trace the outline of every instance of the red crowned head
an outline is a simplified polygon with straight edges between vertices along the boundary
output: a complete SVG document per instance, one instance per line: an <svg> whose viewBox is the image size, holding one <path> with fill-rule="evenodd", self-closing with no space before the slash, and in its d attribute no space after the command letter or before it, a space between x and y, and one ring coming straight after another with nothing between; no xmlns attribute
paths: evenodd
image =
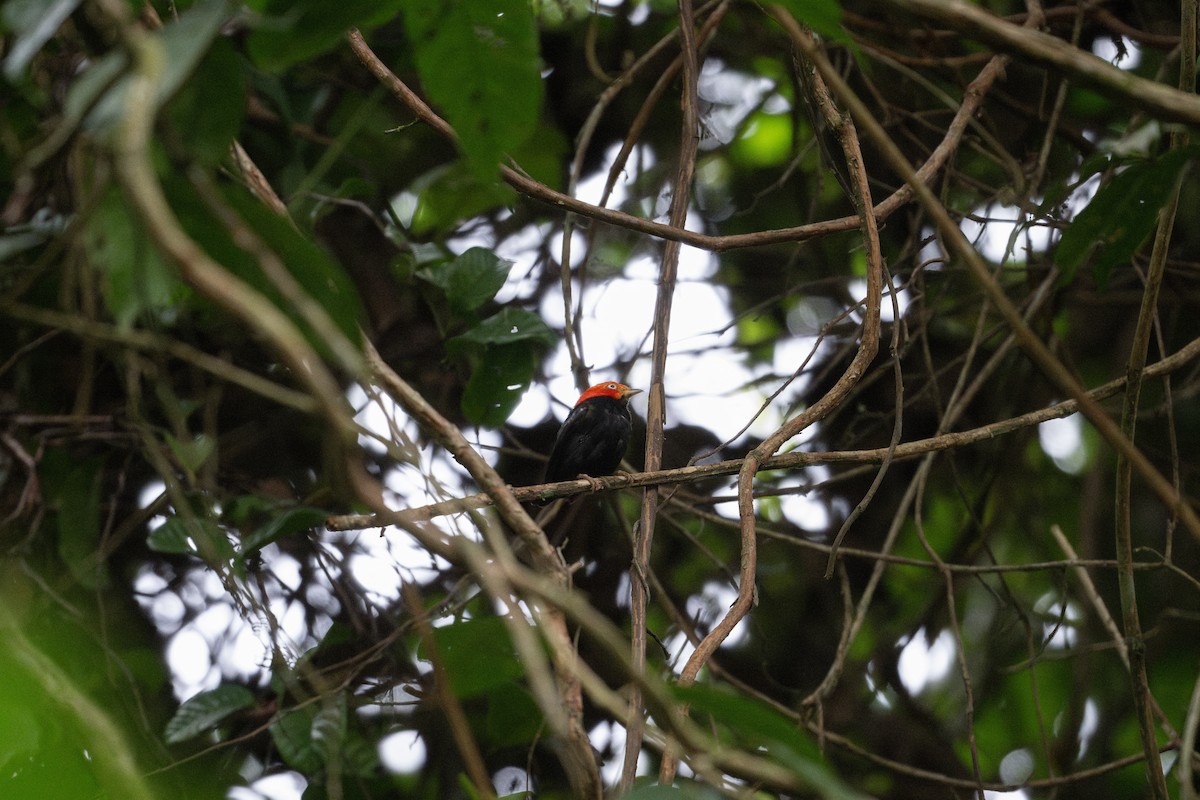
<svg viewBox="0 0 1200 800"><path fill-rule="evenodd" d="M633 395L641 392L643 390L633 388L617 382L602 382L589 387L579 398L576 406L592 398L601 397L609 397L618 400L626 400Z"/></svg>

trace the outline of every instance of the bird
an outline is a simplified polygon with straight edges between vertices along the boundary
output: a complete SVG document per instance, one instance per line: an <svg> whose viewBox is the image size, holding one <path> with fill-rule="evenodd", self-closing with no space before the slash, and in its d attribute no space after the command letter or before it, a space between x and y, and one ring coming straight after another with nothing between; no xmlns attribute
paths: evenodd
<svg viewBox="0 0 1200 800"><path fill-rule="evenodd" d="M628 403L629 398L642 391L617 382L603 382L591 386L582 393L560 428L546 468L544 482L549 483L573 479L582 475L594 478L613 474L624 456L631 435L632 421Z"/></svg>

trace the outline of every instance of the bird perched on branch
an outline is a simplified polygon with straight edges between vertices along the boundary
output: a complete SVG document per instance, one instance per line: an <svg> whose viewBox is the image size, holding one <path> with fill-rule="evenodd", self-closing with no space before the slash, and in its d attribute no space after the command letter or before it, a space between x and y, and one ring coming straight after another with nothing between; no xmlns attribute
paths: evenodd
<svg viewBox="0 0 1200 800"><path fill-rule="evenodd" d="M581 475L596 477L611 475L615 471L624 455L630 439L632 423L628 402L631 396L641 391L616 382L604 382L592 386L583 392L561 427L547 465L545 479L547 483L573 479Z"/></svg>

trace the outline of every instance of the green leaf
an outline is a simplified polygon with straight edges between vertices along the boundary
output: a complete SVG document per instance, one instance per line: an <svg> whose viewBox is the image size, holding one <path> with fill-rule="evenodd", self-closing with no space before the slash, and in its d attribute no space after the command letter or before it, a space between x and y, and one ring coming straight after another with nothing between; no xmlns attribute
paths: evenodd
<svg viewBox="0 0 1200 800"><path fill-rule="evenodd" d="M535 742L544 726L543 716L529 691L522 685L510 681L506 686L497 687L488 693L484 723L487 745L494 747L517 747Z"/></svg>
<svg viewBox="0 0 1200 800"><path fill-rule="evenodd" d="M530 346L528 341L486 347L483 358L479 359L465 387L461 403L463 412L472 423L485 427L499 427L506 421L519 402L532 380L536 366L536 348Z"/></svg>
<svg viewBox="0 0 1200 800"><path fill-rule="evenodd" d="M716 800L724 796L712 787L690 781L677 781L676 785L664 785L656 783L647 783L637 787L627 794L623 796L624 800Z"/></svg>
<svg viewBox="0 0 1200 800"><path fill-rule="evenodd" d="M59 556L70 570L72 575L81 585L91 588L104 584L107 576L103 560L97 558L101 529L101 480L104 474L104 460L100 458L73 460L63 451L55 451L56 457L43 462L42 472L48 497L56 510L57 548Z"/></svg>
<svg viewBox="0 0 1200 800"><path fill-rule="evenodd" d="M853 44L851 37L842 25L842 10L838 0L779 0L779 4L789 11L796 19L826 39L846 45Z"/></svg>
<svg viewBox="0 0 1200 800"><path fill-rule="evenodd" d="M346 706L340 694L336 701L325 704L314 714L311 727L312 743L319 749L323 761L327 763L336 758L341 753L347 733L348 724Z"/></svg>
<svg viewBox="0 0 1200 800"><path fill-rule="evenodd" d="M503 155L521 145L535 129L541 110L542 84L538 40L531 4L526 0L409 0L404 7L405 27L423 87L459 134L460 144L471 167L480 176L494 175Z"/></svg>
<svg viewBox="0 0 1200 800"><path fill-rule="evenodd" d="M304 773L312 774L318 771L323 764L321 751L313 736L313 725L315 710L311 705L285 711L270 727L272 739L281 756L288 765Z"/></svg>
<svg viewBox="0 0 1200 800"><path fill-rule="evenodd" d="M285 219L269 209L255 197L238 188L230 187L226 194L227 199L249 226L271 246L309 297L316 299L344 335L352 342L358 342L362 312L357 290L348 276L327 253L310 239L302 235ZM302 327L308 327L296 314L290 303L279 300L279 304L286 311L293 314ZM273 286L263 278L256 278L268 293L277 296ZM324 341L314 334L313 342L319 351L328 352ZM255 263L254 274L261 275Z"/></svg>
<svg viewBox="0 0 1200 800"><path fill-rule="evenodd" d="M759 111L753 114L747 121L739 136L731 145L731 154L739 164L759 168L780 165L794 157L793 148L793 122L791 114L771 114Z"/></svg>
<svg viewBox="0 0 1200 800"><path fill-rule="evenodd" d="M862 800L863 796L843 783L829 767L812 739L793 722L773 708L755 699L735 693L723 687L696 684L689 687L675 687L675 694L691 707L693 718L706 713L719 729L733 735L743 746L766 750L766 754L786 766L827 800Z"/></svg>
<svg viewBox="0 0 1200 800"><path fill-rule="evenodd" d="M457 622L432 630L438 657L456 696L463 699L480 696L507 685L523 676L524 669L514 649L503 620L498 617L484 617Z"/></svg>
<svg viewBox="0 0 1200 800"><path fill-rule="evenodd" d="M199 693L183 703L166 726L165 733L166 742L176 744L207 732L235 712L253 706L255 702L255 696L248 688L235 684L223 684L214 689Z"/></svg>
<svg viewBox="0 0 1200 800"><path fill-rule="evenodd" d="M233 550L225 531L219 524L212 520L196 517L185 517L177 515L168 518L162 525L150 532L147 538L147 545L156 552L193 555L201 557L210 563L225 561L233 556Z"/></svg>
<svg viewBox="0 0 1200 800"><path fill-rule="evenodd" d="M325 251L303 236L286 221L239 186L225 187L223 198L237 214L241 223L254 232L279 259L307 296L319 305L351 342L358 342L360 312L359 297L350 279ZM275 303L305 334L311 346L324 356L332 356L327 340L313 330L291 301L285 299L273 281L265 275L258 260L233 241L225 224L215 218L185 179L172 175L164 175L163 184L172 207L186 231L217 262Z"/></svg>
<svg viewBox="0 0 1200 800"><path fill-rule="evenodd" d="M328 512L318 508L303 506L298 506L286 510L274 517L271 521L256 529L242 540L239 555L243 557L259 550L263 547L278 540L301 532L310 530L323 524L328 516Z"/></svg>
<svg viewBox="0 0 1200 800"><path fill-rule="evenodd" d="M514 202L516 191L496 178L480 178L464 163L460 161L431 169L414 182L412 189L417 193L417 202L410 228L415 237L440 236L453 231L461 222L490 210Z"/></svg>
<svg viewBox="0 0 1200 800"><path fill-rule="evenodd" d="M229 40L219 39L200 63L193 76L166 108L166 112L173 123L175 132L181 135L190 153L194 154L201 163L212 166L219 163L228 156L230 147L240 128L246 107L244 77L239 57Z"/></svg>
<svg viewBox="0 0 1200 800"><path fill-rule="evenodd" d="M189 473L193 475L207 462L216 449L216 442L210 437L202 433L194 436L191 440L181 441L169 434L165 435L166 443L179 464Z"/></svg>
<svg viewBox="0 0 1200 800"><path fill-rule="evenodd" d="M139 216L131 212L120 192L115 187L105 194L87 221L84 241L90 260L106 277L104 299L118 327L127 328L145 314L162 312L177 304L190 291L179 280L175 270L150 243L149 236L141 225Z"/></svg>
<svg viewBox="0 0 1200 800"><path fill-rule="evenodd" d="M494 297L503 285L514 263L500 258L491 251L481 247L473 247L449 262L435 267L429 271L430 280L446 292L447 299L452 308L460 312L473 311Z"/></svg>
<svg viewBox="0 0 1200 800"><path fill-rule="evenodd" d="M1093 268L1097 284L1105 286L1112 267L1128 263L1156 226L1159 212L1168 199L1185 165L1200 149L1191 147L1172 150L1158 159L1138 162L1127 167L1101 188L1065 231L1055 251L1055 259L1062 272L1062 283L1069 283L1074 277L1080 265L1094 253Z"/></svg>
<svg viewBox="0 0 1200 800"><path fill-rule="evenodd" d="M164 53L168 54L164 72L156 88L156 104L160 106L167 102L193 74L207 50L218 35L228 12L225 0L198 0L188 11L153 35L159 38ZM86 127L102 136L112 133L125 115L126 97L131 76L124 75L103 94L87 116ZM77 80L68 94L67 107L77 109L84 107L122 71L126 62L122 53L112 53L100 59L87 73L99 73L86 80Z"/></svg>
<svg viewBox="0 0 1200 800"><path fill-rule="evenodd" d="M539 316L519 308L507 307L468 331L450 341L451 349L465 345L500 345L518 342L531 342L548 348L557 343L558 337Z"/></svg>
<svg viewBox="0 0 1200 800"><path fill-rule="evenodd" d="M291 65L338 47L349 29L369 30L395 17L404 4L402 0L343 0L333 3L322 0L251 0L247 5L262 15L247 41L247 49L257 65L269 71L281 71Z"/></svg>

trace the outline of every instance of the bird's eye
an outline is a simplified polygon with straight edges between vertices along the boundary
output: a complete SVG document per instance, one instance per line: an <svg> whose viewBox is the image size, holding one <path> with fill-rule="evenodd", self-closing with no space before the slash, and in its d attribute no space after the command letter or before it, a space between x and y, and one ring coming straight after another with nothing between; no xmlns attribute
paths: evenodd
<svg viewBox="0 0 1200 800"><path fill-rule="evenodd" d="M613 383L609 383L606 388L611 390L615 390L618 389L617 384Z"/></svg>

